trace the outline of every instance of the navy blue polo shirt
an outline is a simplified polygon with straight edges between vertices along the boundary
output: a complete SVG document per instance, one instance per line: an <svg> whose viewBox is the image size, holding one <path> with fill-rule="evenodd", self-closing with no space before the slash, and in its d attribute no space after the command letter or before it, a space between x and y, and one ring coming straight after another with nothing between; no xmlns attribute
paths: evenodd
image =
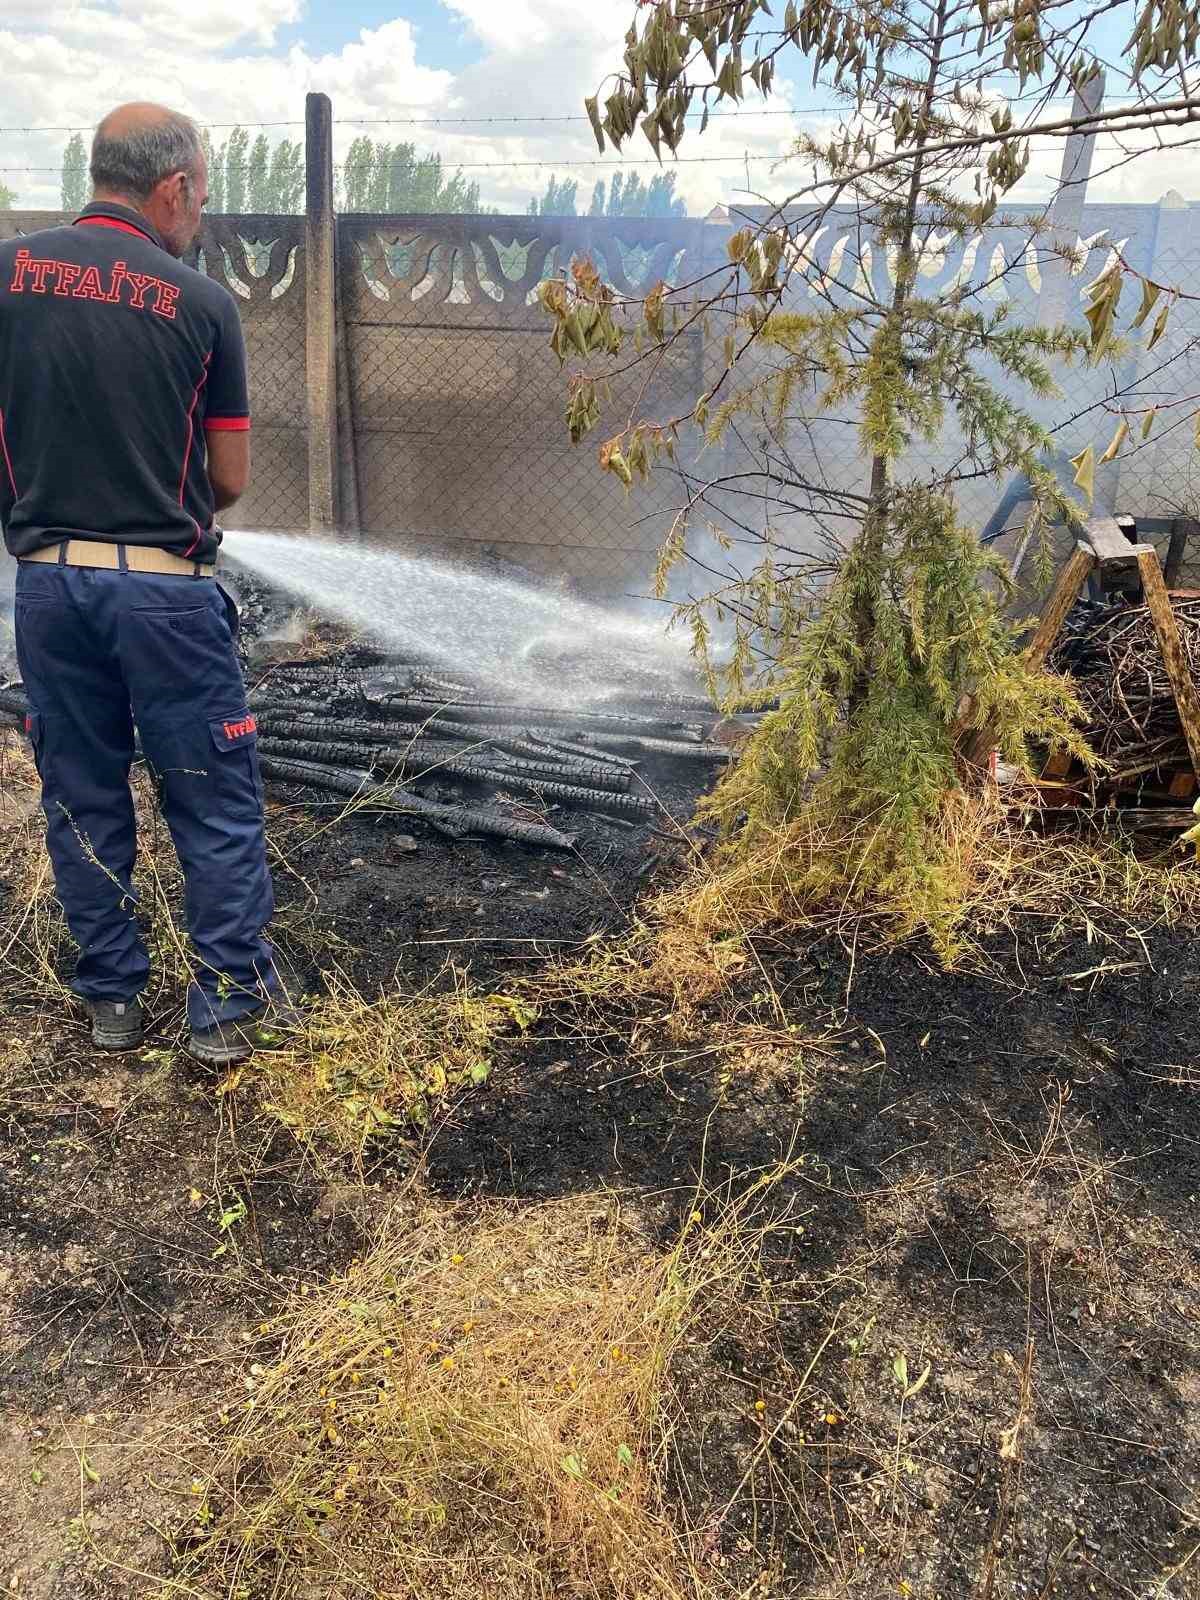
<svg viewBox="0 0 1200 1600"><path fill-rule="evenodd" d="M0 242L0 520L9 552L18 556L69 537L155 547L206 562L214 559L220 537L206 465L206 436L215 429L246 430L250 425L245 348L235 299L224 287L172 257L141 213L118 204L92 203L74 224Z"/></svg>

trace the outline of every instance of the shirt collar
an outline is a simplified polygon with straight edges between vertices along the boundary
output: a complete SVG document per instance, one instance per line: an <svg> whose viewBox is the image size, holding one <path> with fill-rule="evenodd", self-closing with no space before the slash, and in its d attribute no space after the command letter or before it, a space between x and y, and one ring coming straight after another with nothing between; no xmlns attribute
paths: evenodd
<svg viewBox="0 0 1200 1600"><path fill-rule="evenodd" d="M165 248L159 235L143 214L132 208L113 202L91 202L77 218L74 225L88 225L111 226L123 231L135 233L161 249Z"/></svg>

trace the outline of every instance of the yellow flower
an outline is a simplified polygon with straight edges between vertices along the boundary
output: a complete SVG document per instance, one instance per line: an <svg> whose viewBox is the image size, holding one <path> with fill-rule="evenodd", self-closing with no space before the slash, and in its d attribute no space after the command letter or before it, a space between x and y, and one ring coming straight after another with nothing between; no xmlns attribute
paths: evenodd
<svg viewBox="0 0 1200 1600"><path fill-rule="evenodd" d="M442 1369L446 1371L450 1371L454 1369L455 1365L455 1361L454 1357L448 1355L443 1358L441 1362Z"/></svg>
<svg viewBox="0 0 1200 1600"><path fill-rule="evenodd" d="M756 1412L761 1413L765 1412L766 1408L766 1402L761 1399L757 1401L756 1400L754 1408Z"/></svg>
<svg viewBox="0 0 1200 1600"><path fill-rule="evenodd" d="M465 1257L459 1253L455 1253L450 1257L452 1265L459 1265L463 1264Z"/></svg>
<svg viewBox="0 0 1200 1600"><path fill-rule="evenodd" d="M824 1420L828 1425L833 1426L837 1425L840 1419L837 1413L831 1411L826 1414Z"/></svg>

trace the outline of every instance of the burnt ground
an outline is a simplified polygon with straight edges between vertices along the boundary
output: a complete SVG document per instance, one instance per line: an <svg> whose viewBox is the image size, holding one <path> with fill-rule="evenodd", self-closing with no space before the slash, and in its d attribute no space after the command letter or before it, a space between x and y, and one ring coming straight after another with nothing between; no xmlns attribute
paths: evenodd
<svg viewBox="0 0 1200 1600"><path fill-rule="evenodd" d="M364 990L385 985L395 977L415 987L432 980L448 961L469 969L479 983L509 982L515 971L576 948L591 935L625 927L640 890L662 866L687 848L688 824L704 779L668 764L642 763L636 792L654 797L660 809L651 826L560 806L528 813L574 838L572 851L537 851L493 839L446 840L418 821L353 812L315 791L274 787L277 805L297 821L279 858L276 875L281 948L302 978L318 981L321 968L337 964ZM458 799L463 787L457 784L447 795ZM427 784L422 792L432 798L437 788Z"/></svg>
<svg viewBox="0 0 1200 1600"><path fill-rule="evenodd" d="M1200 935L1183 929L1141 932L1093 910L1090 936L1033 918L992 936L965 970L946 975L919 947L883 948L818 934L781 948L765 940L729 993L675 1028L658 1005L614 999L547 1005L528 1035L505 1043L487 1085L459 1093L430 1130L384 1144L363 1179L314 1160L246 1089L224 1094L172 1048L178 995L160 995L161 1035L139 1057L94 1057L37 963L6 948L0 1083L0 1327L4 1426L0 1438L0 1580L20 1595L106 1599L153 1592L169 1531L188 1508L188 1408L219 1387L237 1390L242 1354L256 1327L295 1286L326 1280L368 1245L373 1226L414 1174L446 1200L521 1202L608 1187L630 1197L669 1241L703 1181L738 1186L785 1157L794 1164L764 1199L764 1271L752 1314L727 1316L683 1356L670 1495L699 1528L713 1593L812 1597L1182 1597L1200 1594L1200 1264L1196 1229L1200 1171L1196 1030ZM341 815L312 796L291 795L275 812L283 947L305 974L339 965L365 991L434 984L451 957L484 987L511 987L595 932L621 929L642 889L670 873L672 847L656 834L588 820L575 855L534 854L512 845L446 840L415 825ZM669 811L685 819L695 794L660 777Z"/></svg>

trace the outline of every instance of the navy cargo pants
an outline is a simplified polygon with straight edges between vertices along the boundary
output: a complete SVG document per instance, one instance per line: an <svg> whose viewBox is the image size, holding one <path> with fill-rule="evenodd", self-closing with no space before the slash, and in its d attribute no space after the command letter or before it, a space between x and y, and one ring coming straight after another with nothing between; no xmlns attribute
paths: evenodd
<svg viewBox="0 0 1200 1600"><path fill-rule="evenodd" d="M277 984L270 946L262 936L274 909L266 855L256 734L234 645L236 611L213 579L20 562L16 579L15 628L19 662L32 710L29 730L42 783L48 844L60 900L80 954L73 987L85 999L128 1000L142 992L150 965L138 928L132 878L136 853L135 816L128 782L136 727L185 876L187 920L195 959L188 1004L191 1027L203 1029L254 1010Z"/></svg>

